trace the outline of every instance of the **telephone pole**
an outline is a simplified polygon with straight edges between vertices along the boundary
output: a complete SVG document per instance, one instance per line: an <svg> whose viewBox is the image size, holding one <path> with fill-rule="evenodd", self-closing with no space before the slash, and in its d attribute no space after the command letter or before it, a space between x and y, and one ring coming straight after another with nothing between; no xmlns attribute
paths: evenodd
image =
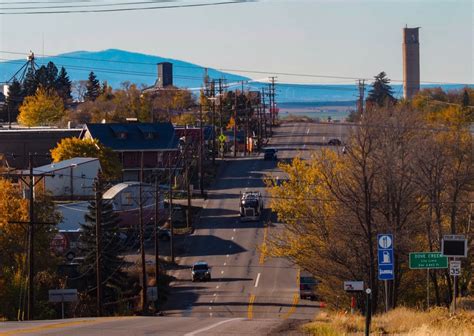
<svg viewBox="0 0 474 336"><path fill-rule="evenodd" d="M154 220L154 242L155 248L154 252L155 256L155 285L157 289L157 299L155 302L155 308L158 309L158 299L159 291L158 293L159 265L159 209L159 205L160 197L159 188L158 173L155 176L155 194L154 192L155 197Z"/></svg>
<svg viewBox="0 0 474 336"><path fill-rule="evenodd" d="M29 162L29 215L28 248L28 309L27 320L34 320L34 229L35 231L34 222L34 186L33 163L33 157L30 152L28 156Z"/></svg>
<svg viewBox="0 0 474 336"><path fill-rule="evenodd" d="M204 189L203 162L203 152L204 146L203 141L204 143L203 126L203 115L202 106L200 103L199 107L200 111L199 110L200 115L199 119L200 119L200 128L199 149L199 178L200 192L202 198L204 195Z"/></svg>
<svg viewBox="0 0 474 336"><path fill-rule="evenodd" d="M96 280L97 284L96 293L96 312L98 317L102 316L102 297L103 299L102 290L102 262L101 258L102 252L102 223L101 219L102 209L102 184L100 171L94 185L95 189L96 221Z"/></svg>
<svg viewBox="0 0 474 336"><path fill-rule="evenodd" d="M212 122L211 120L213 133L212 134L212 161L213 165L215 165L216 151L216 135L215 114L216 110L215 105L215 80L212 80L211 85L212 106Z"/></svg>
<svg viewBox="0 0 474 336"><path fill-rule="evenodd" d="M147 278L146 265L144 243L144 237L145 229L144 231L143 210L143 192L142 187L143 181L144 159L144 154L142 150L140 160L139 197L139 219L140 239L140 243L142 274L142 313L145 314L147 313Z"/></svg>
<svg viewBox="0 0 474 336"><path fill-rule="evenodd" d="M237 90L235 90L234 93L235 93L234 96L235 101L234 104L234 123L233 134L234 132L233 147L234 149L233 154L234 158L236 157L237 153L237 107L238 102L237 95Z"/></svg>
<svg viewBox="0 0 474 336"><path fill-rule="evenodd" d="M273 77L270 77L270 85L269 89L270 89L269 93L270 101L270 109L271 125L273 126L275 123L275 114L276 110L275 103L275 81L276 77L275 76L271 76Z"/></svg>
<svg viewBox="0 0 474 336"><path fill-rule="evenodd" d="M28 246L27 253L28 275L27 315L27 320L34 320L34 305L35 301L34 294L35 260L35 246L34 242L35 238L35 225L55 225L58 223L48 222L41 222L35 221L35 198L34 189L35 185L41 181L44 176L54 176L54 174L44 173L40 174L38 179L35 180L35 176L33 166L33 160L34 156L43 156L50 157L50 155L35 154L29 153L28 155L29 171L29 180L25 180L21 174L14 174L13 175L17 176L28 186L29 212L29 216L28 221L8 221L9 224L16 224L27 225L28 229ZM12 176L12 174L7 173L2 175Z"/></svg>
<svg viewBox="0 0 474 336"><path fill-rule="evenodd" d="M262 86L262 106L263 110L264 128L264 132L266 140L268 138L267 129L267 116L266 112L265 95L265 90Z"/></svg>
<svg viewBox="0 0 474 336"><path fill-rule="evenodd" d="M171 156L170 155L169 158L169 164L168 162L169 168L168 166L169 172L169 201L168 199L169 207L169 214L170 236L170 258L172 263L174 263L174 227L172 217L173 209L173 205L172 201L173 197L172 182L171 158Z"/></svg>
<svg viewBox="0 0 474 336"><path fill-rule="evenodd" d="M362 116L364 112L364 102L365 84L365 80L358 80L359 97L358 102L358 110L359 116Z"/></svg>

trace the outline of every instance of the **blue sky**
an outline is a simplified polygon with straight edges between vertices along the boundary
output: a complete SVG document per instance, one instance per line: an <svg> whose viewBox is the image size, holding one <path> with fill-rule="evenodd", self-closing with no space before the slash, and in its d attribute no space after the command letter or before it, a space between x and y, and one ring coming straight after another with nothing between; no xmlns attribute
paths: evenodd
<svg viewBox="0 0 474 336"><path fill-rule="evenodd" d="M44 36L44 54L54 54L78 50L100 50L115 48L184 60L211 67L354 77L371 77L383 70L393 79L402 79L402 60L401 56L402 28L406 24L410 27L421 26L420 36L421 52L421 81L473 83L473 42L474 38L473 5L471 0L397 0L393 1L319 0L265 0L259 2L210 7L139 11L135 12L38 15L0 15L0 51L33 52L42 53ZM279 76L278 80L300 83L353 83L352 80L319 79L290 76ZM1 58L12 58L12 55L0 54ZM186 0L191 3L212 1ZM242 73L254 78L259 75Z"/></svg>

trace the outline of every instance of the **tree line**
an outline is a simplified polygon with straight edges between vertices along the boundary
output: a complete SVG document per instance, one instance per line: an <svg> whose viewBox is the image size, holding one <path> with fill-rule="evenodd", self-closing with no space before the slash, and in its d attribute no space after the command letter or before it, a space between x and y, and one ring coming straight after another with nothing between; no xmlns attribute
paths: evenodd
<svg viewBox="0 0 474 336"><path fill-rule="evenodd" d="M335 305L348 307L350 298L343 292L343 281L362 280L372 289L373 308L382 306L383 291L377 273L377 234L392 233L394 237L395 279L388 285L389 307L400 305L416 305L426 297L426 274L408 267L409 252L440 251L443 234L463 234L470 238L474 190L474 144L470 126L473 119L469 101L474 98L474 90L468 88L452 92L435 89L423 90L410 101L393 99L389 85L381 89L378 77L372 88L366 110L352 127L343 151L326 148L313 152L310 160L295 158L290 164L280 164L280 168L289 176L285 182L267 181L272 199L271 206L283 224L283 229L274 233L271 238L271 251L274 256L288 257L300 267L314 274L321 282L319 289L327 301ZM452 280L448 270L429 270L432 299L437 305L449 305L452 300ZM473 254L471 253L459 278L458 294L465 295L473 292ZM472 238L468 241L472 249Z"/></svg>

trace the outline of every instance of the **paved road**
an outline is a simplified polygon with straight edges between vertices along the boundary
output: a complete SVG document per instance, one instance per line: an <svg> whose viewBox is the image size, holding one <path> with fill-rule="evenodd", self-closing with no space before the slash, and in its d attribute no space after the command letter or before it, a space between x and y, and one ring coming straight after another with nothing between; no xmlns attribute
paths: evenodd
<svg viewBox="0 0 474 336"><path fill-rule="evenodd" d="M178 258L180 269L172 272L176 278L169 301L163 309L166 317L139 317L68 320L67 325L58 325L59 321L52 321L50 325L44 322L9 324L0 330L7 328L25 328L24 334L33 335L114 335L247 335L266 335L275 334L275 328L283 328L291 320L310 320L320 311L320 303L299 299L298 288L299 269L283 258L268 258L262 247L270 232L281 227L280 223L267 221L241 223L239 217L239 193L246 190L258 190L265 194L265 186L263 180L266 176L282 176L274 161L264 161L261 155L229 160L223 164L219 178L209 194L201 219L193 235L187 237L185 243L185 253ZM278 155L280 159L292 158L297 155L308 158L311 151L326 143L330 138L343 138L347 130L345 125L327 125L308 123L287 123L276 129L270 145L280 149ZM199 260L205 260L212 268L212 281L195 283L190 281L191 276L190 265Z"/></svg>

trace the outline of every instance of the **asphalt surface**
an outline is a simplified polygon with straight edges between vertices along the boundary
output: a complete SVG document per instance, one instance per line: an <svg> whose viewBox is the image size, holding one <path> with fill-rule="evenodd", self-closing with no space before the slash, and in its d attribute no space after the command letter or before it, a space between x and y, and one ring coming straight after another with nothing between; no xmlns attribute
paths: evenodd
<svg viewBox="0 0 474 336"><path fill-rule="evenodd" d="M320 311L321 303L300 299L298 285L299 269L284 258L268 258L263 247L270 232L281 229L281 224L272 220L270 212L266 211L264 220L257 222L240 222L239 209L239 194L244 191L259 191L266 195L264 177L284 177L274 161L264 161L262 155L255 154L248 157L228 158L222 165L218 179L208 194L200 220L194 233L185 238L183 252L177 259L180 268L171 272L175 278L168 303L163 308L165 317L132 317L79 319L33 322L12 322L0 324L0 335L175 335L256 335L289 334L284 330L289 321L300 320L310 320ZM288 123L276 128L269 146L278 148L278 160L290 159L298 155L308 159L312 150L319 148L333 138L343 139L348 126L335 124L330 125L307 123ZM192 282L190 266L197 261L206 261L211 267L212 280L207 282Z"/></svg>

